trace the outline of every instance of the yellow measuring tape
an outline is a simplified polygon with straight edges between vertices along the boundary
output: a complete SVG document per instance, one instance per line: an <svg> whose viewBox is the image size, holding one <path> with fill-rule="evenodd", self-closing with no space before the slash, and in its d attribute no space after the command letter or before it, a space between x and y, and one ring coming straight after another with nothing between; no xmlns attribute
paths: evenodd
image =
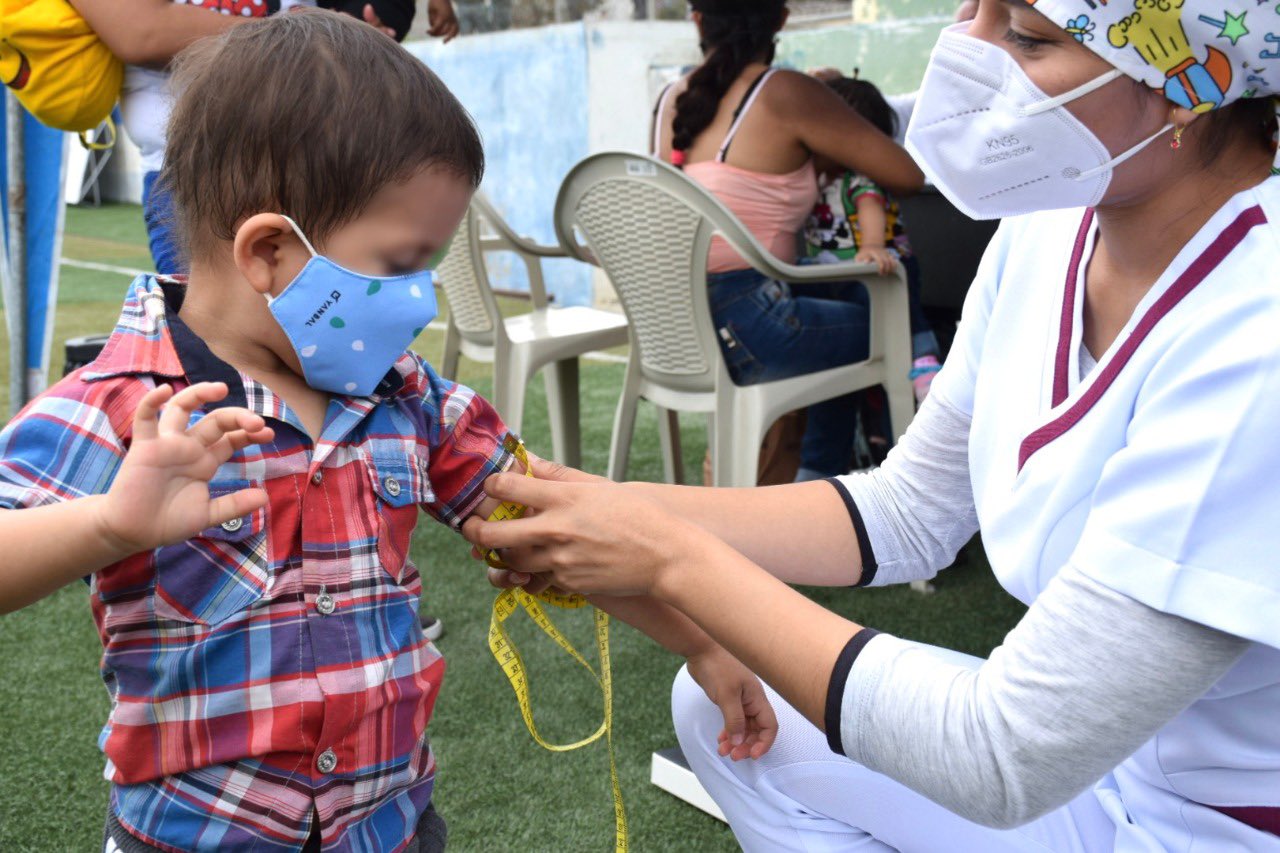
<svg viewBox="0 0 1280 853"><path fill-rule="evenodd" d="M566 752L586 746L604 737L608 750L615 817L616 852L628 851L627 823L612 741L612 683L609 644L609 615L597 608L594 613L595 634L600 662L598 672L559 630L541 604L548 604L564 609L577 609L589 605L582 595L564 595L547 591L535 596L518 587L501 591L494 602L488 636L489 648L504 672L515 693L523 720L536 743L552 752ZM526 667L515 643L506 630L504 623L519 609L523 609L537 626L561 648L588 671L601 688L603 699L603 721L597 730L587 737L569 744L554 744L543 738L537 729L533 716ZM492 521L518 519L526 513L526 507L505 501L488 518ZM525 467L526 476L533 476L525 449L520 441L509 435L504 445ZM508 568L494 550L485 555L488 564L496 568Z"/></svg>

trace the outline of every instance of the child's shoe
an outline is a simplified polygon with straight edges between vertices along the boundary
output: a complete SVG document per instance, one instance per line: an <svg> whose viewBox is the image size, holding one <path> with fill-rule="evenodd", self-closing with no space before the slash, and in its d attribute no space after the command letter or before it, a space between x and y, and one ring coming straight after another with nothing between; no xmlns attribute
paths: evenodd
<svg viewBox="0 0 1280 853"><path fill-rule="evenodd" d="M941 367L937 356L932 354L919 357L914 360L909 376L911 380L917 405L922 404L929 392L933 379Z"/></svg>

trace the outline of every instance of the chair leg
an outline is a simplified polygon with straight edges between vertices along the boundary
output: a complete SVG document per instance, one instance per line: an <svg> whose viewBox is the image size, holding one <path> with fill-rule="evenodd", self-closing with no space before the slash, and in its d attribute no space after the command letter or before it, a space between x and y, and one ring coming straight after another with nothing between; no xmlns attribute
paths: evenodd
<svg viewBox="0 0 1280 853"><path fill-rule="evenodd" d="M629 453L633 438L639 395L638 367L632 362L628 364L624 385L616 413L611 442L607 474L608 478L615 481L622 481L626 477Z"/></svg>
<svg viewBox="0 0 1280 853"><path fill-rule="evenodd" d="M461 347L461 336L451 319L447 325L445 335L443 352L440 364L440 373L445 379L456 380L459 363Z"/></svg>
<svg viewBox="0 0 1280 853"><path fill-rule="evenodd" d="M759 429L740 418L732 407L720 407L713 418L713 440L712 459L713 485L720 487L751 487L756 485L758 473L758 458L761 434Z"/></svg>
<svg viewBox="0 0 1280 853"><path fill-rule="evenodd" d="M500 356L495 359L493 404L509 430L517 435L521 434L523 408L527 384L525 373L515 354L511 353L505 358Z"/></svg>
<svg viewBox="0 0 1280 853"><path fill-rule="evenodd" d="M664 480L669 483L681 485L684 483L684 471L678 411L658 408L659 432L664 468Z"/></svg>
<svg viewBox="0 0 1280 853"><path fill-rule="evenodd" d="M895 442L904 434L914 416L915 410L915 403L914 396L911 386L905 377L896 377L886 385L892 435Z"/></svg>
<svg viewBox="0 0 1280 853"><path fill-rule="evenodd" d="M576 357L559 361L546 366L543 371L550 418L550 425L554 459L562 464L578 469L582 466L580 425L579 361Z"/></svg>

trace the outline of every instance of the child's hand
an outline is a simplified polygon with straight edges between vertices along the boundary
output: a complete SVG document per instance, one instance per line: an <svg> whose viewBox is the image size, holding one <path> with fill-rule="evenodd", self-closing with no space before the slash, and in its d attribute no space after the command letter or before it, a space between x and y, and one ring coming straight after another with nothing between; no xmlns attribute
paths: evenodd
<svg viewBox="0 0 1280 853"><path fill-rule="evenodd" d="M746 758L758 759L769 750L777 734L777 719L758 678L739 661L718 645L712 645L706 651L690 656L687 660L689 673L702 688L710 700L721 708L726 726L719 736L719 754L737 761Z"/></svg>
<svg viewBox="0 0 1280 853"><path fill-rule="evenodd" d="M893 271L896 260L895 256L884 246L879 247L867 247L859 250L855 256L854 261L858 263L872 263L876 264L880 273L886 276Z"/></svg>
<svg viewBox="0 0 1280 853"><path fill-rule="evenodd" d="M245 446L272 440L274 434L261 417L242 408L222 408L211 411L195 425L188 427L193 412L202 405L223 399L229 391L224 383L197 383L174 395L172 386L162 385L144 395L134 416L132 444L100 509L99 528L123 553L137 553L190 538L202 530L254 511L267 503L267 493L260 489L246 489L210 500L208 484L220 465Z"/></svg>

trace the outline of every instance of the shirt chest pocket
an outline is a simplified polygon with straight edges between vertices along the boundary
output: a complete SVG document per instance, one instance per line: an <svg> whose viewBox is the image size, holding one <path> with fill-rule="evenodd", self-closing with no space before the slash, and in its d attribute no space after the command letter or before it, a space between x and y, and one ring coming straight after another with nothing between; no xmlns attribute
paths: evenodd
<svg viewBox="0 0 1280 853"><path fill-rule="evenodd" d="M421 506L431 498L424 469L418 458L404 454L374 454L367 465L371 486L372 500L378 523L378 558L385 571L398 583L409 585L415 580L417 574L409 555L413 532L419 520Z"/></svg>
<svg viewBox="0 0 1280 853"><path fill-rule="evenodd" d="M155 601L156 615L162 618L213 625L220 623L245 610L262 598L270 585L270 565L267 541L267 508L263 507L251 513L208 528L186 541L157 549L155 553L156 588ZM210 483L210 495L214 498L260 484L247 482Z"/></svg>

